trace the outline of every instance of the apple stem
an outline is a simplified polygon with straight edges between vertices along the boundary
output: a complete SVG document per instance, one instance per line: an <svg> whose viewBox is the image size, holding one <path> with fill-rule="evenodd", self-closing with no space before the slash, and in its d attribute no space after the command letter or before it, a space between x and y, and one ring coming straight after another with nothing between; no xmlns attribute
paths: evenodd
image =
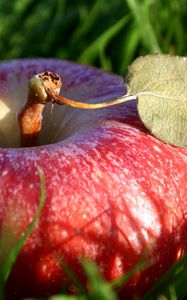
<svg viewBox="0 0 187 300"><path fill-rule="evenodd" d="M34 76L29 82L28 91L28 95L27 100L25 104L18 114L18 122L20 130L21 142L20 142L22 147L27 147L36 146L38 142L38 138L42 127L42 113L46 103L52 101L44 89L51 89L57 94L59 93L62 85L61 79L59 75L54 73L48 72L44 72Z"/></svg>
<svg viewBox="0 0 187 300"><path fill-rule="evenodd" d="M117 104L123 103L123 102L136 99L136 96L127 95L123 95L123 96L114 100L108 102L96 103L93 104L80 102L72 100L56 94L51 91L46 91L48 94L57 104L66 105L77 108L84 109L96 109L103 108L116 105Z"/></svg>
<svg viewBox="0 0 187 300"><path fill-rule="evenodd" d="M49 72L47 71L34 76L29 82L28 96L27 101L23 107L18 114L18 122L20 130L21 140L21 146L26 147L37 146L38 139L42 126L42 114L46 103L51 101L61 105L66 105L78 108L85 109L96 109L111 106L122 103L126 101L136 99L136 97L128 94L121 97L117 99L107 102L92 104L80 102L75 101L64 97L59 95L62 84L61 78L58 74Z"/></svg>
<svg viewBox="0 0 187 300"><path fill-rule="evenodd" d="M41 130L42 122L42 113L45 105L44 104L36 103L28 103L31 101L28 101L19 113L18 116L18 121L21 133L21 146L24 147L29 147L33 146L37 144L38 137Z"/></svg>

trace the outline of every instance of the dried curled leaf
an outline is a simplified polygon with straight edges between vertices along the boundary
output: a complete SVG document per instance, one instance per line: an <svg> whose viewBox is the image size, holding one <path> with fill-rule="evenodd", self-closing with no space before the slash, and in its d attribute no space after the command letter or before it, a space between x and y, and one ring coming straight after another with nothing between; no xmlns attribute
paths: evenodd
<svg viewBox="0 0 187 300"><path fill-rule="evenodd" d="M125 83L126 81L128 95L133 95L138 97L138 111L141 119L145 126L159 139L167 143L180 147L187 148L187 58L167 55L156 54L154 55L148 55L144 57L137 58L128 68L125 78Z"/></svg>

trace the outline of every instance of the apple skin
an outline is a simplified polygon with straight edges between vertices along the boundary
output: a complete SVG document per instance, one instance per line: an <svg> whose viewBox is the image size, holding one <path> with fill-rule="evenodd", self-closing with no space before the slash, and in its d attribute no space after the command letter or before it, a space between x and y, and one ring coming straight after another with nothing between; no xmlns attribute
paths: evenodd
<svg viewBox="0 0 187 300"><path fill-rule="evenodd" d="M38 166L44 170L46 181L46 202L35 229L26 242L11 273L7 287L7 299L19 299L23 297L45 296L56 293L63 284L67 283L71 293L72 286L59 263L59 259L68 264L79 279L84 281L84 276L78 260L83 257L89 258L97 263L103 275L108 281L120 276L130 269L141 259L149 257L153 265L134 277L127 286L121 288L119 292L122 299L130 299L136 294L144 294L162 274L187 250L187 151L165 144L152 136L144 127L138 116L135 101L99 110L82 110L56 105L51 112L50 104L44 114L44 126L40 140L41 147L19 148L19 131L15 114L21 107L27 96L28 79L35 74L47 70L61 74L64 82L63 93L66 97L87 102L99 102L117 98L125 93L123 78L94 68L64 61L48 59L38 60L18 60L0 63L0 104L5 103L8 108L1 119L0 134L2 147L0 149L0 214L1 236L0 243L3 247L0 260L4 259L8 250L24 232L30 223L37 208L40 192L40 182L38 172Z"/></svg>

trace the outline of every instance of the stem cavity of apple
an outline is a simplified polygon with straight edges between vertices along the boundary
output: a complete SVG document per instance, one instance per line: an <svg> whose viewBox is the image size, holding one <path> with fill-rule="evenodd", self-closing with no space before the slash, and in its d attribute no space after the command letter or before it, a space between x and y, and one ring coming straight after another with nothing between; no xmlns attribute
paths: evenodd
<svg viewBox="0 0 187 300"><path fill-rule="evenodd" d="M21 147L29 147L36 146L37 142L42 126L42 114L46 103L51 102L56 103L62 105L66 105L77 108L86 109L96 109L111 106L122 103L129 100L134 100L136 97L127 94L117 99L107 102L93 104L80 102L69 99L59 95L62 84L61 77L56 73L46 71L32 77L29 82L28 91L28 95L27 100L23 107L18 114L18 122L20 130L21 142Z"/></svg>

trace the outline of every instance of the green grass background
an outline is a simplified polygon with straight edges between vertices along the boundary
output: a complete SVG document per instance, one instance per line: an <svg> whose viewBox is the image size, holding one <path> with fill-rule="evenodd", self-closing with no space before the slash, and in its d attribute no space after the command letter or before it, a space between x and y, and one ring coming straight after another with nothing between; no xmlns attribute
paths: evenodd
<svg viewBox="0 0 187 300"><path fill-rule="evenodd" d="M73 60L85 64L94 65L119 74L124 74L125 69L130 62L136 57L147 53L158 52L182 55L187 55L187 0L86 0L41 0L36 1L32 0L16 0L12 1L0 0L0 59L3 60L15 58L36 57L53 57L62 59Z"/></svg>

